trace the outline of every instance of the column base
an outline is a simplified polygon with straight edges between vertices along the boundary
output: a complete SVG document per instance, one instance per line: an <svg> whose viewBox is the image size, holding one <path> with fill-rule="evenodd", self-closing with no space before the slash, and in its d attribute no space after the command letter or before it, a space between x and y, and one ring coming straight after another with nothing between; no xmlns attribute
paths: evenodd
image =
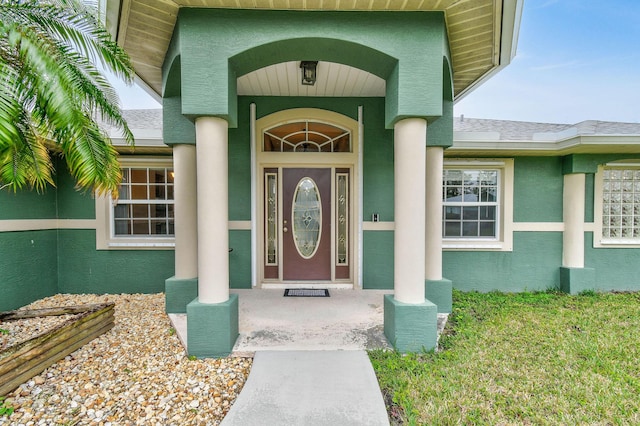
<svg viewBox="0 0 640 426"><path fill-rule="evenodd" d="M198 278L186 279L178 279L174 276L165 280L165 313L187 313L187 305L198 296Z"/></svg>
<svg viewBox="0 0 640 426"><path fill-rule="evenodd" d="M393 295L384 295L384 333L390 343L400 352L415 352L428 351L436 348L437 340L437 309L436 305L426 299L424 303L418 304L407 304L399 302L395 299Z"/></svg>
<svg viewBox="0 0 640 426"><path fill-rule="evenodd" d="M574 295L586 291L595 291L595 268L580 268L566 267L562 266L560 269L560 290L566 293Z"/></svg>
<svg viewBox="0 0 640 426"><path fill-rule="evenodd" d="M425 280L425 297L437 306L437 313L451 313L452 309L452 281L444 278L440 280Z"/></svg>
<svg viewBox="0 0 640 426"><path fill-rule="evenodd" d="M239 333L238 314L238 294L231 294L226 302L215 304L207 304L201 303L196 299L187 305L187 346L189 356L195 356L199 358L218 358L227 356L231 353Z"/></svg>

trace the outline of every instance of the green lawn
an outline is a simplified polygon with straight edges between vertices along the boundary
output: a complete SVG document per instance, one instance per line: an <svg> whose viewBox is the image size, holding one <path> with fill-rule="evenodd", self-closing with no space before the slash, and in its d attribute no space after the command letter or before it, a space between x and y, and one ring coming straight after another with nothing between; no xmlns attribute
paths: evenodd
<svg viewBox="0 0 640 426"><path fill-rule="evenodd" d="M450 317L437 353L410 354L405 356L391 352L373 351L370 355L383 392L388 400L392 420L398 423L437 425L460 424L640 424L640 293L567 295L558 293L488 294L454 292L454 311Z"/></svg>

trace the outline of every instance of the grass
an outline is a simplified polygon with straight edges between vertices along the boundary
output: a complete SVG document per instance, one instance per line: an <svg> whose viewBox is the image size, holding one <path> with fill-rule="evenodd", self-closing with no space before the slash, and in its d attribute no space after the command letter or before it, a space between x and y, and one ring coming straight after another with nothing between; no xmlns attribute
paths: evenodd
<svg viewBox="0 0 640 426"><path fill-rule="evenodd" d="M491 293L487 294L454 292L454 309L441 340L439 352L402 355L394 352L372 351L370 356L387 402L391 419L394 423L439 425L458 424L606 424L618 425L640 424L640 293L566 295L553 292L513 294Z"/></svg>

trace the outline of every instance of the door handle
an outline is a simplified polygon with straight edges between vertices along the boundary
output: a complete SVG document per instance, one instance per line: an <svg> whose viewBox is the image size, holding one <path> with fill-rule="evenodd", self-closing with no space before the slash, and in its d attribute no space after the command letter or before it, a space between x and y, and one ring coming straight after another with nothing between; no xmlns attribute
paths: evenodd
<svg viewBox="0 0 640 426"><path fill-rule="evenodd" d="M284 233L288 232L288 228L286 227L284 227L283 230L283 232L286 232Z"/></svg>

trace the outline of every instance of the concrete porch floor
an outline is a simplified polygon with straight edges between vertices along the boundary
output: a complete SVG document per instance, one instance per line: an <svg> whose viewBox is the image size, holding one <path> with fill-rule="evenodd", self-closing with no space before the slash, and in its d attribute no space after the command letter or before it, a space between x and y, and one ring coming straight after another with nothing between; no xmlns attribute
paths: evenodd
<svg viewBox="0 0 640 426"><path fill-rule="evenodd" d="M233 350L233 355L242 356L251 356L257 350L288 350L364 350L380 348L391 348L383 333L383 296L393 291L329 289L331 297L283 297L284 289L253 289L249 290L230 290L239 296L239 336ZM185 348L187 340L187 323L186 314L169 314L172 323ZM440 332L446 321L446 315L438 314L438 328Z"/></svg>

